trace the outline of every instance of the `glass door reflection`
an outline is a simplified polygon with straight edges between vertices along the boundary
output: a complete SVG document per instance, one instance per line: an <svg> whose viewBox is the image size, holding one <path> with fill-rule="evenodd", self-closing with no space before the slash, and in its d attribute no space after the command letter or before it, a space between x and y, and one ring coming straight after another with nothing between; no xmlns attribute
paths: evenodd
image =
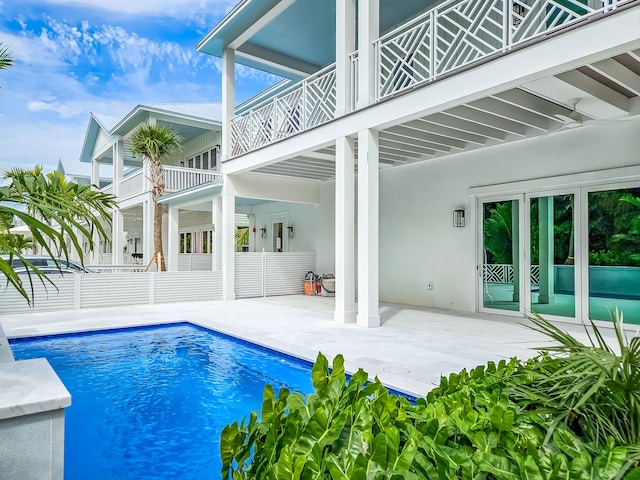
<svg viewBox="0 0 640 480"><path fill-rule="evenodd" d="M520 200L510 200L483 202L482 207L483 216L482 221L482 308L515 311L520 311L519 252L519 212Z"/></svg>
<svg viewBox="0 0 640 480"><path fill-rule="evenodd" d="M531 198L529 211L530 219L530 292L531 310L544 315L553 315L565 317L575 317L575 268L574 263L575 245L574 194L559 195Z"/></svg>

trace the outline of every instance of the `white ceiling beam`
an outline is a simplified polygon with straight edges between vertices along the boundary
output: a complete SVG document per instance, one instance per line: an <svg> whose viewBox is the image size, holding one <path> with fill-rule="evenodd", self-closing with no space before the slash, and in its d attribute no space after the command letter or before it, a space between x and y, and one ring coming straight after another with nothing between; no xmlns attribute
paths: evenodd
<svg viewBox="0 0 640 480"><path fill-rule="evenodd" d="M322 160L333 162L335 162L335 154L331 154L318 152L308 152L301 155L301 156L305 158L309 158L313 159Z"/></svg>
<svg viewBox="0 0 640 480"><path fill-rule="evenodd" d="M454 148L462 151L465 148L459 148L458 143L454 146L441 143L431 142L420 136L418 136L408 128L398 127L391 131L387 130L380 132L380 139L387 140L407 145L409 147L413 147L424 148L436 151L449 152Z"/></svg>
<svg viewBox="0 0 640 480"><path fill-rule="evenodd" d="M440 145L449 149L452 148L456 148L461 150L466 147L466 143L460 140L456 139L450 137L432 133L429 129L427 124L417 121L413 121L382 131L381 136L386 132L396 135L426 143Z"/></svg>
<svg viewBox="0 0 640 480"><path fill-rule="evenodd" d="M262 29L265 26L273 20L296 1L294 0L282 0L264 14L261 18L256 21L248 28L234 39L228 43L227 47L236 50Z"/></svg>
<svg viewBox="0 0 640 480"><path fill-rule="evenodd" d="M491 96L504 102L546 117L557 122L557 115L569 115L571 110L541 97L537 95L518 88L516 88Z"/></svg>
<svg viewBox="0 0 640 480"><path fill-rule="evenodd" d="M407 143L386 138L384 139L380 138L380 146L389 149L399 152L405 152L409 154L423 154L434 155L438 151L445 153L449 153L451 149L445 150L436 150L421 146L413 145L408 145Z"/></svg>
<svg viewBox="0 0 640 480"><path fill-rule="evenodd" d="M612 58L609 58L589 65L589 67L602 75L626 89L632 92L637 96L640 96L640 76L633 71Z"/></svg>
<svg viewBox="0 0 640 480"><path fill-rule="evenodd" d="M449 138L467 143L475 144L480 146L486 144L486 138L483 136L444 126L429 122L427 117L416 120L416 127Z"/></svg>
<svg viewBox="0 0 640 480"><path fill-rule="evenodd" d="M506 134L504 131L482 125L468 120L453 116L443 112L434 114L425 118L430 122L460 130L485 137L502 141L506 138Z"/></svg>
<svg viewBox="0 0 640 480"><path fill-rule="evenodd" d="M265 167L252 171L255 173L285 177L298 178L309 180L324 181L329 179L333 177L327 176L323 176L315 174L305 173L293 173L289 171L284 171L270 167Z"/></svg>
<svg viewBox="0 0 640 480"><path fill-rule="evenodd" d="M508 120L517 122L530 128L534 128L543 131L548 130L552 124L551 120L530 111L522 109L514 105L510 104L489 97L472 102L466 105L471 107L503 118Z"/></svg>
<svg viewBox="0 0 640 480"><path fill-rule="evenodd" d="M635 59L636 61L640 62L640 49L636 49L638 50L629 51L626 53Z"/></svg>
<svg viewBox="0 0 640 480"><path fill-rule="evenodd" d="M593 96L614 107L618 110L620 114L628 113L629 109L629 99L625 96L608 87L583 73L577 70L573 70L556 75L557 78L568 84Z"/></svg>
<svg viewBox="0 0 640 480"><path fill-rule="evenodd" d="M296 168L300 167L312 169L324 170L331 171L335 171L335 165L332 163L319 162L317 161L304 159L304 158L297 157L280 163L281 165L287 167ZM280 165L279 163L274 165Z"/></svg>
<svg viewBox="0 0 640 480"><path fill-rule="evenodd" d="M500 117L493 114L474 109L466 105L462 105L445 111L445 113L482 125L497 129L509 133L521 136L525 136L527 129L524 125Z"/></svg>
<svg viewBox="0 0 640 480"><path fill-rule="evenodd" d="M379 148L379 163L394 164L399 162L403 162L407 160L407 155L398 154L393 152L388 149ZM358 158L357 156L358 152L356 147L355 151L356 155L356 163Z"/></svg>
<svg viewBox="0 0 640 480"><path fill-rule="evenodd" d="M379 161L382 163L390 163L394 164L399 163L403 163L412 158L416 159L421 157L419 154L407 154L403 152L397 152L390 149L379 147Z"/></svg>

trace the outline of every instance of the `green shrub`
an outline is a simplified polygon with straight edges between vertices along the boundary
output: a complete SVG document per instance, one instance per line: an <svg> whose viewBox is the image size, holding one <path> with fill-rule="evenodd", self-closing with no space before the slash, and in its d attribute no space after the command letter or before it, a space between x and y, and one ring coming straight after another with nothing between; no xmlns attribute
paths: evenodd
<svg viewBox="0 0 640 480"><path fill-rule="evenodd" d="M630 392L639 371L635 358L638 336L629 342L619 337L628 350L619 357L619 373L602 380L596 380L592 361L601 362L607 350L597 329L593 327L596 343L585 358L578 359L577 352L586 355L568 336L555 339L573 346L568 350L552 346L535 358L525 362L514 359L488 364L442 378L439 386L412 405L406 398L391 394L378 380L367 384L367 374L361 369L347 381L341 355L335 357L331 370L326 358L320 353L312 370L314 393L305 397L282 389L276 398L272 386L266 386L260 419L257 412L252 412L248 422L234 423L223 429L221 440L222 474L225 479L411 479L526 479L545 480L566 479L591 480L640 479L638 445L631 442L632 437L619 435L612 428L596 427L597 421L614 424L620 432L627 423L631 434L639 418L623 421L620 417L635 412L638 390ZM559 335L555 328L538 317L535 327L553 337ZM611 357L602 372L615 370ZM565 386L564 407L561 385ZM607 415L616 420L602 420Z"/></svg>

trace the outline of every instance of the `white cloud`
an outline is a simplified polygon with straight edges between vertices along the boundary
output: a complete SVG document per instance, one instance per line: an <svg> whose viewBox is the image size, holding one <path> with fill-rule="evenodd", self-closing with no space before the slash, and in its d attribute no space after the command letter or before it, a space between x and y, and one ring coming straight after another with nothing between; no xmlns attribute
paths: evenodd
<svg viewBox="0 0 640 480"><path fill-rule="evenodd" d="M231 9L240 0L112 0L108 1L100 0L44 0L39 3L46 3L54 5L83 7L93 9L99 9L127 15L167 16L181 18L189 17L205 11L214 11L219 12L219 16Z"/></svg>
<svg viewBox="0 0 640 480"><path fill-rule="evenodd" d="M116 25L100 25L88 21L72 24L58 19L43 17L36 31L29 31L25 24L21 33L0 32L0 41L13 51L17 59L16 64L0 74L0 131L4 132L0 152L0 170L16 166L29 168L42 163L48 171L54 168L59 157L65 159L70 165L77 161L87 127L90 112L121 118L139 104L187 102L214 102L220 99L220 60L195 51L194 46L184 46L172 40L153 40ZM236 1L213 1L175 0L170 2L157 1L153 2L132 0L111 2L83 0L45 0L57 4L90 6L113 9L124 8L123 12L167 12L169 8L199 10L234 5ZM236 72L238 80L236 94L240 101L255 93L257 86L265 86L275 80L273 76L238 65Z"/></svg>

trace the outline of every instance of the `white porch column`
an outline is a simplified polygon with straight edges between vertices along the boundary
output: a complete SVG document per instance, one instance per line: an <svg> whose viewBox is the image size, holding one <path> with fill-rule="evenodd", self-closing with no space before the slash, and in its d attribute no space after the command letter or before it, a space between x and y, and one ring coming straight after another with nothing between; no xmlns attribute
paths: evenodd
<svg viewBox="0 0 640 480"><path fill-rule="evenodd" d="M336 140L335 216L335 274L336 278L335 291L335 301L334 322L339 323L352 323L356 321L355 291L355 191L355 171L354 167L355 153L355 143L353 138L341 137Z"/></svg>
<svg viewBox="0 0 640 480"><path fill-rule="evenodd" d="M379 167L379 140L378 131L368 129L358 132L358 278L358 304L357 325L368 327L376 327L380 325L379 308Z"/></svg>
<svg viewBox="0 0 640 480"><path fill-rule="evenodd" d="M335 116L338 117L350 112L352 103L351 98L353 92L351 90L351 64L349 56L355 49L356 0L336 0L336 112Z"/></svg>
<svg viewBox="0 0 640 480"><path fill-rule="evenodd" d="M540 197L539 202L539 290L538 303L543 304L547 304L554 303L554 214L553 197Z"/></svg>
<svg viewBox="0 0 640 480"><path fill-rule="evenodd" d="M154 252L154 204L150 194L147 194L148 199L143 202L143 231L142 235L143 249L143 262L146 266L150 262Z"/></svg>
<svg viewBox="0 0 640 480"><path fill-rule="evenodd" d="M214 228L213 255L213 261L212 270L217 271L222 270L223 266L222 261L222 240L223 236L222 219L222 197L214 197L212 204L212 221Z"/></svg>
<svg viewBox="0 0 640 480"><path fill-rule="evenodd" d="M222 53L222 136L221 140L222 162L230 158L232 149L231 140L231 120L235 113L235 51L226 47Z"/></svg>
<svg viewBox="0 0 640 480"><path fill-rule="evenodd" d="M124 219L121 211L117 209L113 211L112 220L112 264L121 265L124 263L124 255L123 250L125 245L124 232ZM119 198L120 185L123 176L124 148L122 140L119 140L114 143L112 148L113 170L113 194Z"/></svg>
<svg viewBox="0 0 640 480"><path fill-rule="evenodd" d="M374 103L376 97L375 88L376 83L375 60L375 55L373 43L379 36L379 0L358 0L358 96L357 107L361 108Z"/></svg>
<svg viewBox="0 0 640 480"><path fill-rule="evenodd" d="M92 159L91 168L91 185L96 185L99 189L100 185L100 173L99 175L100 169L99 170L100 164L96 159Z"/></svg>
<svg viewBox="0 0 640 480"><path fill-rule="evenodd" d="M223 192L222 199L222 238L221 242L222 250L222 266L224 282L224 287L223 300L235 300L235 194L232 192ZM227 184L224 189L228 188Z"/></svg>
<svg viewBox="0 0 640 480"><path fill-rule="evenodd" d="M179 208L172 206L168 206L167 244L167 250L168 256L167 271L178 271L179 234Z"/></svg>
<svg viewBox="0 0 640 480"><path fill-rule="evenodd" d="M124 219L121 211L114 208L112 216L112 264L117 265L122 265L124 262L124 256L123 249L125 245L124 232Z"/></svg>
<svg viewBox="0 0 640 480"><path fill-rule="evenodd" d="M113 144L112 148L113 168L113 194L117 197L119 196L120 186L123 176L124 150L123 142L120 140Z"/></svg>

